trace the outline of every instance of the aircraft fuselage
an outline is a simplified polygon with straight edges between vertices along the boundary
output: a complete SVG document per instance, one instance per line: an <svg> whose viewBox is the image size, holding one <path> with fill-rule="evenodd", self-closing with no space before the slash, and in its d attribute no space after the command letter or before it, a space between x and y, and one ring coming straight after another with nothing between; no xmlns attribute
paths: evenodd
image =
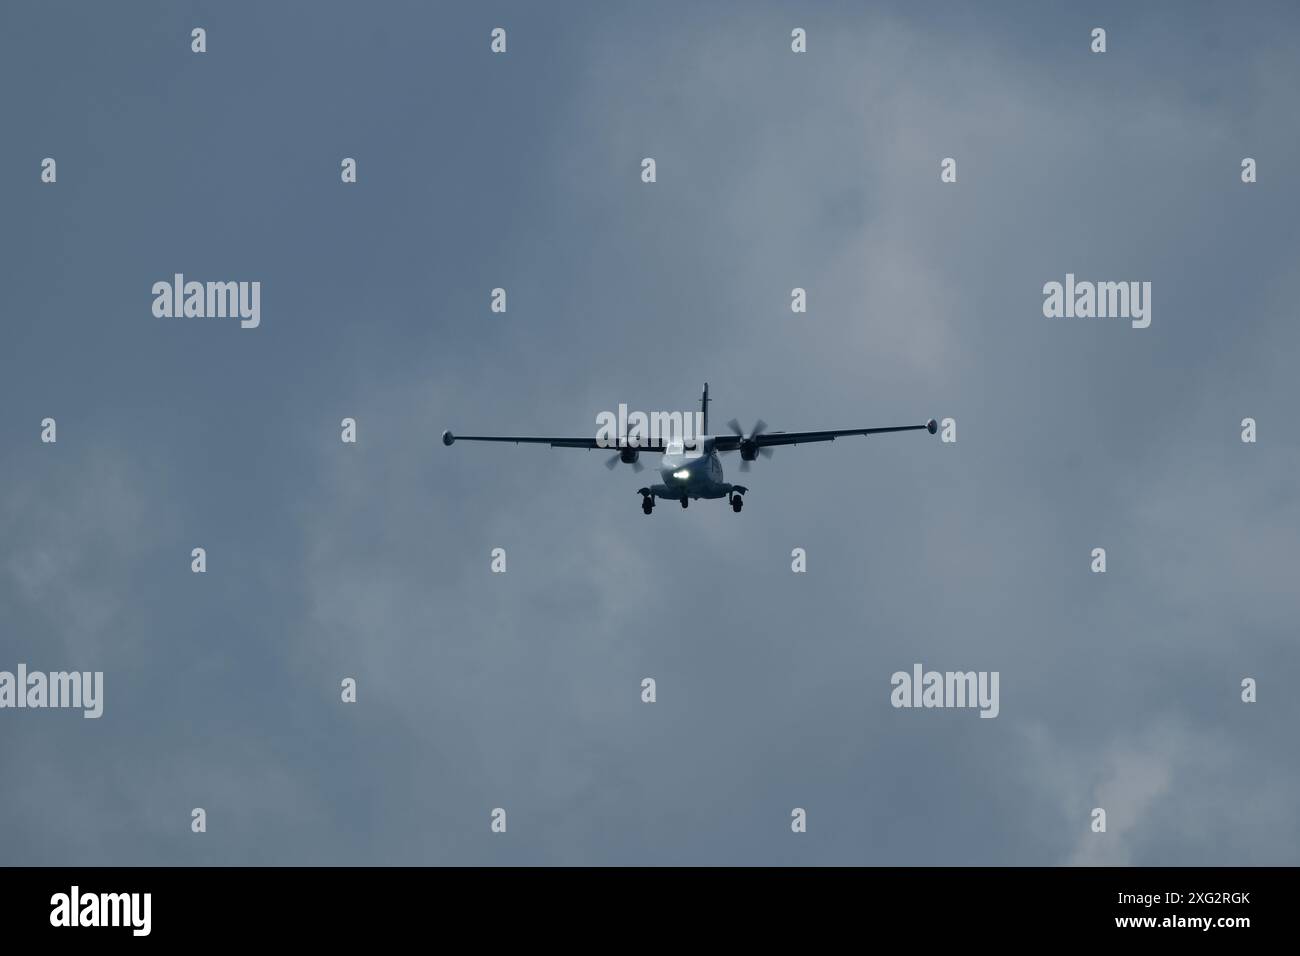
<svg viewBox="0 0 1300 956"><path fill-rule="evenodd" d="M703 439L703 450L698 452L673 449L663 455L658 469L663 483L652 486L650 490L654 497L676 500L684 498L695 499L714 499L726 497L739 488L724 481L723 469L711 437Z"/></svg>

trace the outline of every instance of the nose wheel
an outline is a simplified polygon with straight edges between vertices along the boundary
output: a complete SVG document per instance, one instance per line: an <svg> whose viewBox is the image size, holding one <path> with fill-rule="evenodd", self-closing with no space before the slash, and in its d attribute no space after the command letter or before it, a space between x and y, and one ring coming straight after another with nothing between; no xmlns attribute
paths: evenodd
<svg viewBox="0 0 1300 956"><path fill-rule="evenodd" d="M687 497L684 496L680 499L682 508L685 509L688 507L689 501Z"/></svg>
<svg viewBox="0 0 1300 956"><path fill-rule="evenodd" d="M643 513L647 515L652 513L654 506L654 501L653 497L646 495L648 496L643 496L642 509Z"/></svg>

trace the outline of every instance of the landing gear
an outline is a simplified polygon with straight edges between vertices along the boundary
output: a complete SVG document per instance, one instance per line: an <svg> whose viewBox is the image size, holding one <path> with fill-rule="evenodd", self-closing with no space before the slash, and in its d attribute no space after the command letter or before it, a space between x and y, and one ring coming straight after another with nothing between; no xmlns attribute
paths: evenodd
<svg viewBox="0 0 1300 956"><path fill-rule="evenodd" d="M643 496L642 509L644 514L648 515L652 513L654 506L654 501L652 496Z"/></svg>
<svg viewBox="0 0 1300 956"><path fill-rule="evenodd" d="M680 499L682 508L685 509L688 507L689 501L687 497L684 496Z"/></svg>
<svg viewBox="0 0 1300 956"><path fill-rule="evenodd" d="M739 513L743 507L743 499L739 494L731 496L731 506L734 512Z"/></svg>

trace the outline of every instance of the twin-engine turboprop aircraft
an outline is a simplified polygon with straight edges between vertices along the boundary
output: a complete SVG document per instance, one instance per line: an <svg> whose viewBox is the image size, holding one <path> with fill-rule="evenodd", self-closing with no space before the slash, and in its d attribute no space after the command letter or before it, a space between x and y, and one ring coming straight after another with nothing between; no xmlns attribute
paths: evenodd
<svg viewBox="0 0 1300 956"><path fill-rule="evenodd" d="M547 444L553 447L592 449L611 448L615 453L605 464L611 470L620 462L631 464L636 471L644 470L638 459L641 453L657 453L663 455L659 469L663 482L638 489L645 515L653 511L655 499L678 500L685 509L691 499L714 499L727 497L735 513L741 511L746 487L725 482L718 453L739 451L741 455L740 471L748 473L751 463L760 455L770 459L773 446L828 441L841 437L919 430L935 433L938 425L934 419L920 425L798 432L769 432L761 418L746 435L735 418L728 422L730 435L709 436L708 431L709 390L706 382L701 400L703 435L695 440L653 438L609 445L598 438L571 438L496 436L458 436L449 431L442 432L443 443L450 447L456 440L466 441Z"/></svg>

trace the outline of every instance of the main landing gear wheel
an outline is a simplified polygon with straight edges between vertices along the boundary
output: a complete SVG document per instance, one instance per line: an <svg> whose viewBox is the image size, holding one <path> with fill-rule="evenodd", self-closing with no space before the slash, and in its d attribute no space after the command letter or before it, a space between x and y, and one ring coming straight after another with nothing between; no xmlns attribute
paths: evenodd
<svg viewBox="0 0 1300 956"><path fill-rule="evenodd" d="M681 499L681 505L683 509L688 508L689 500L684 495Z"/></svg>
<svg viewBox="0 0 1300 956"><path fill-rule="evenodd" d="M642 507L643 513L648 515L652 513L654 505L653 498L646 496L648 497L643 497Z"/></svg>
<svg viewBox="0 0 1300 956"><path fill-rule="evenodd" d="M739 495L733 495L731 499L731 505L734 512L739 513L743 507L743 498Z"/></svg>

